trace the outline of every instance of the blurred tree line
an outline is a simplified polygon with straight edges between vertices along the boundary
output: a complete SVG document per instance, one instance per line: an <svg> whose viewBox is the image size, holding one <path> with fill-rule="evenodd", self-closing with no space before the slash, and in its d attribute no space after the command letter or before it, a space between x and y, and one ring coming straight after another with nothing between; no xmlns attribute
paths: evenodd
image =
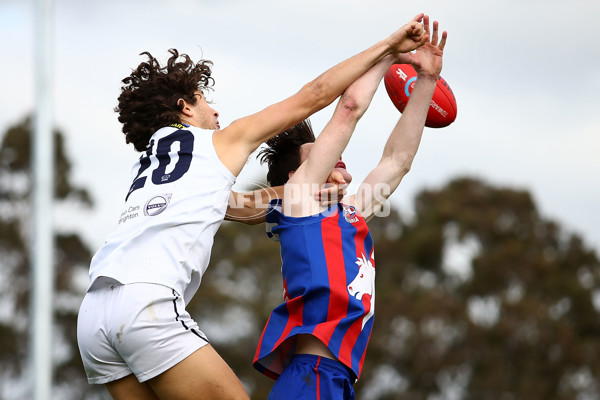
<svg viewBox="0 0 600 400"><path fill-rule="evenodd" d="M376 247L377 292L375 324L361 379L356 386L358 400L416 399L442 400L451 399L600 399L600 264L596 253L585 245L581 237L564 231L559 224L540 215L530 194L524 190L493 186L480 179L458 177L439 189L425 189L415 197L414 216L407 220L394 211L387 217L375 218L369 223ZM198 293L189 306L190 312L246 386L254 399L265 399L273 382L254 370L251 364L256 344L270 310L282 300L279 245L267 239L262 226L248 226L225 222L217 234L211 264ZM32 121L27 119L4 132L0 153L0 400L28 399L27 374L30 275L28 247L29 241L31 175L29 153ZM76 317L83 290L76 280L86 273L93 249L89 249L76 232L56 231L56 277L54 345L54 399L109 399L103 387L87 385L76 343ZM92 202L85 188L74 187L69 180L70 163L63 145L63 134L55 131L56 173L55 202L91 208Z"/></svg>

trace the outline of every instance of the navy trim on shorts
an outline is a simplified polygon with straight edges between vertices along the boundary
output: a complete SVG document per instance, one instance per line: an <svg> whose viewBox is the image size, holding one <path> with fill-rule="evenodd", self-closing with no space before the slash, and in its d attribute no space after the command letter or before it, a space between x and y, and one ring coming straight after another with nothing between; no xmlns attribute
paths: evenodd
<svg viewBox="0 0 600 400"><path fill-rule="evenodd" d="M206 342L210 344L210 342L206 337L202 336L199 332L194 329L190 329L185 323L183 320L179 320L180 315L178 312L176 302L179 298L179 296L176 292L176 291L172 289L173 295L175 296L173 300L174 309L176 316L175 320L181 322L182 326L187 330L194 334Z"/></svg>

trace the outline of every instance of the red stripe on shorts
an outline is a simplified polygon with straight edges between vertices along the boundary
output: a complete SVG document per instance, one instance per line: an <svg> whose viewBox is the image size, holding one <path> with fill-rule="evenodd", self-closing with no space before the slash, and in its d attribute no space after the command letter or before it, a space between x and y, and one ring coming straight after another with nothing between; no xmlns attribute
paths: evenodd
<svg viewBox="0 0 600 400"><path fill-rule="evenodd" d="M320 377L318 369L319 363L320 365L321 356L318 356L317 362L315 366L314 370L316 374L316 399L319 400L321 399L320 392Z"/></svg>

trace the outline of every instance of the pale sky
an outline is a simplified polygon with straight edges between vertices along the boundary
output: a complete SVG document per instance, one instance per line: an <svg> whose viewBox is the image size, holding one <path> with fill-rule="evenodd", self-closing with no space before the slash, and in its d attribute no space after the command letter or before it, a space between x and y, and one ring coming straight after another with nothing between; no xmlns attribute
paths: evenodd
<svg viewBox="0 0 600 400"><path fill-rule="evenodd" d="M600 219L597 214L600 197L600 113L596 96L600 91L600 23L600 2L593 0L487 0L475 1L305 0L301 1L231 0L207 1L191 0L105 1L54 0L54 122L67 136L67 151L73 162L73 181L89 189L97 204L91 213L65 208L56 214L57 223L79 229L95 251L116 224L130 180L130 167L139 154L125 143L114 110L122 79L144 59L138 53L149 51L163 62L172 46L196 59L205 58L214 61L215 90L209 97L220 114L221 127L287 97L328 68L380 41L421 11L427 13L449 32L442 74L452 88L458 102L458 119L446 129L427 129L412 169L392 197L393 207L408 213L415 194L425 188L439 188L453 178L466 175L481 178L493 185L530 190L541 214L560 223L570 233L580 233L588 245L600 251ZM34 109L34 1L0 0L0 133ZM343 156L357 184L376 165L388 134L399 116L382 85ZM262 179L266 173L252 155L238 182ZM314 130L321 129L333 111L331 106L312 118Z"/></svg>

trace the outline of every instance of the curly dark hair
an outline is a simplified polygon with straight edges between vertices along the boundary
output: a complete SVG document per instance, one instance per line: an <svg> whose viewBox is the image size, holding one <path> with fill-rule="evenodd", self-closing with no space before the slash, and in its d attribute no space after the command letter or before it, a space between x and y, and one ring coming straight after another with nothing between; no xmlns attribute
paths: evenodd
<svg viewBox="0 0 600 400"><path fill-rule="evenodd" d="M260 160L261 164L267 163L268 167L267 180L270 186L275 186L285 185L289 177L289 172L297 170L300 165L300 148L303 144L315 142L315 138L310 121L307 119L277 135L265 142L266 146L259 152L257 156Z"/></svg>
<svg viewBox="0 0 600 400"><path fill-rule="evenodd" d="M162 67L157 60L148 51L140 54L148 57L148 61L140 63L136 69L127 77L122 80L121 93L118 98L118 106L114 108L119 115L118 119L123 125L122 131L125 135L126 143L132 143L137 151L144 151L148 148L150 138L157 130L170 124L181 122L180 117L183 104L177 100L182 99L192 104L196 104L197 99L193 92L200 90L204 93L214 85L214 80L211 76L213 62L204 59L195 64L187 54L181 54L175 49L169 49L170 56L166 66Z"/></svg>

